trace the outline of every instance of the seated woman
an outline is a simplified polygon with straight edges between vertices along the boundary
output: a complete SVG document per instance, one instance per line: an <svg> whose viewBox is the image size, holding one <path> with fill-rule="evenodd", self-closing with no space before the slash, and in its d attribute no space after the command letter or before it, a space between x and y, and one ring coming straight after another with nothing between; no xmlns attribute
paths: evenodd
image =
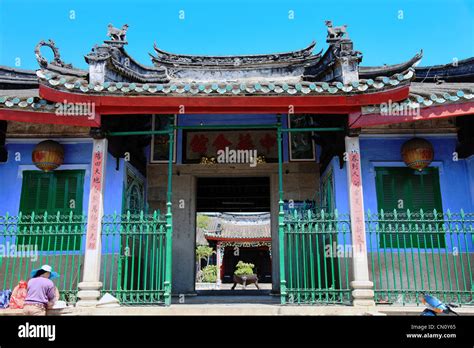
<svg viewBox="0 0 474 348"><path fill-rule="evenodd" d="M39 316L46 315L46 310L52 307L59 298L59 293L51 279L58 278L59 274L53 271L52 267L48 265L44 265L39 269L33 270L31 274L32 278L28 281L27 290L27 295L25 299L23 313L26 315Z"/></svg>

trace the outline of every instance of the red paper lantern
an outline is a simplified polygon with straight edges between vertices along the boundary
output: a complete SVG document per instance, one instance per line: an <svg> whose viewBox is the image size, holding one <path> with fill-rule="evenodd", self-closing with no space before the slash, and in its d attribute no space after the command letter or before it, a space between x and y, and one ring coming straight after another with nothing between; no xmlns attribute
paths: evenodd
<svg viewBox="0 0 474 348"><path fill-rule="evenodd" d="M434 155L434 151L433 147L431 143L425 139L421 138L413 138L403 143L401 150L402 157L406 165L411 168L416 170L421 171L429 165L433 161Z"/></svg>
<svg viewBox="0 0 474 348"><path fill-rule="evenodd" d="M63 163L64 159L64 149L62 145L55 141L50 140L46 140L41 142L37 144L32 153L32 161L37 167L43 171L48 172L52 171L57 168Z"/></svg>

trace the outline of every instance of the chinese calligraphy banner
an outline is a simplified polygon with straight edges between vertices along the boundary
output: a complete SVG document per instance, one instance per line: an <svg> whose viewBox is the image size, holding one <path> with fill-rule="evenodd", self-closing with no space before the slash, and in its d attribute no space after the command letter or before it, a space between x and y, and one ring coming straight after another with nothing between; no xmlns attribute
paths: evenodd
<svg viewBox="0 0 474 348"><path fill-rule="evenodd" d="M203 157L216 157L219 150L225 150L226 146L230 150L257 150L257 156L264 156L267 162L278 161L278 156L277 135L275 130L243 130L241 131L191 131L185 132L184 139L185 142L184 147L185 151L184 158L186 162L198 162Z"/></svg>

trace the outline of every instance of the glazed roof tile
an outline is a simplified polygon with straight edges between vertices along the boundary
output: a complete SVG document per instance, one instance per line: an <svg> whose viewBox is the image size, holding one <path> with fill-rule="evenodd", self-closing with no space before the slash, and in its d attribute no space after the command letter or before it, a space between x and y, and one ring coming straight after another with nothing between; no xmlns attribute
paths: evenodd
<svg viewBox="0 0 474 348"><path fill-rule="evenodd" d="M374 79L362 80L346 85L340 82L312 82L302 81L296 82L274 81L235 81L221 82L223 81L191 83L173 82L161 84L152 84L109 82L94 84L89 83L85 80L41 70L37 74L41 82L53 88L71 91L75 93L143 95L267 95L326 95L371 92L378 91L409 83L414 78L414 69L410 68L405 71L391 76L381 76Z"/></svg>

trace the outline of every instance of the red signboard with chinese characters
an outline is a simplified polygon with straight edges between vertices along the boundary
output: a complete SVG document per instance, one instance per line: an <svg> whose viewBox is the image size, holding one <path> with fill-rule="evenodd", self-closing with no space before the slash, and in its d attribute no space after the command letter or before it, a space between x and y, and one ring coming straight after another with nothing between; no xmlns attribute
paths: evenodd
<svg viewBox="0 0 474 348"><path fill-rule="evenodd" d="M193 162L197 162L204 156L208 157L217 156L217 151L227 148L230 150L257 150L258 156L265 156L266 161L276 161L278 157L277 135L275 130L231 130L227 131L189 131L185 133L185 161Z"/></svg>
<svg viewBox="0 0 474 348"><path fill-rule="evenodd" d="M355 218L352 224L353 230L353 238L355 250L356 252L365 247L364 223L363 218L364 214L363 209L363 203L361 181L360 156L358 152L349 153L350 186L350 199L351 215Z"/></svg>
<svg viewBox="0 0 474 348"><path fill-rule="evenodd" d="M97 236L99 228L98 224L100 221L100 208L102 192L102 183L103 153L100 151L95 151L93 155L91 186L90 198L89 205L90 203L88 220L87 237L87 249L96 249L97 245Z"/></svg>

